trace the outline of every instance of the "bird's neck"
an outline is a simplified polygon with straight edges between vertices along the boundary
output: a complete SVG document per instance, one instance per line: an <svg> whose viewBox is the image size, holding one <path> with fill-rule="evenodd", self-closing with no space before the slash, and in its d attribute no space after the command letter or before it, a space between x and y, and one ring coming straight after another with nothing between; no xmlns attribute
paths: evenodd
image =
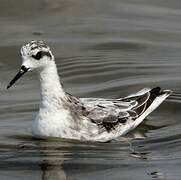
<svg viewBox="0 0 181 180"><path fill-rule="evenodd" d="M55 62L52 62L49 66L45 67L39 74L40 83L41 91L41 101L43 104L41 105L49 104L49 103L51 104L56 100L64 99L66 96L61 84L60 81Z"/></svg>

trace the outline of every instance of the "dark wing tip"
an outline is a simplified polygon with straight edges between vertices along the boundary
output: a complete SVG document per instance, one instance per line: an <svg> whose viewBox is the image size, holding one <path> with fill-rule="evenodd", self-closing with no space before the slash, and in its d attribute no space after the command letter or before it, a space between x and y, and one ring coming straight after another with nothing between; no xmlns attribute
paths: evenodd
<svg viewBox="0 0 181 180"><path fill-rule="evenodd" d="M160 87L156 87L154 88L149 92L152 94L156 95L157 96L165 94L169 95L173 93L173 91L169 90L161 90L161 88Z"/></svg>
<svg viewBox="0 0 181 180"><path fill-rule="evenodd" d="M161 88L160 87L156 87L152 89L151 88L150 94L152 94L159 95L161 91Z"/></svg>

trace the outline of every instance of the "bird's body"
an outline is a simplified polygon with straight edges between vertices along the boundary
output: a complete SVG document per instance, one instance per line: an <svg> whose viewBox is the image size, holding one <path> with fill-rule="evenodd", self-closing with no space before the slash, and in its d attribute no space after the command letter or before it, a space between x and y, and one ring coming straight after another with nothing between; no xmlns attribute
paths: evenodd
<svg viewBox="0 0 181 180"><path fill-rule="evenodd" d="M82 140L91 141L99 141L104 142L109 141L127 133L139 125L143 121L145 117L155 109L172 93L168 90L161 91L159 87L151 89L146 88L139 92L124 98L114 99L90 98L79 98L66 93L63 89L58 74L54 58L48 46L47 46L41 41L31 41L30 43L22 47L21 51L23 58L23 62L21 70L11 82L8 87L9 87L23 74L29 70L36 69L40 80L41 90L41 99L39 111L33 124L32 132L34 136L42 138L51 137L57 137Z"/></svg>

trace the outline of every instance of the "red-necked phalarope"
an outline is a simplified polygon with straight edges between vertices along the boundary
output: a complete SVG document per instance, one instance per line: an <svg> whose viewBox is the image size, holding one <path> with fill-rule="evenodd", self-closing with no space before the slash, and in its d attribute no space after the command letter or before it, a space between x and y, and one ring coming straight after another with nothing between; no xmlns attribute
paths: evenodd
<svg viewBox="0 0 181 180"><path fill-rule="evenodd" d="M41 100L39 110L32 128L33 135L40 138L51 137L58 137L90 141L99 141L104 142L109 141L127 133L132 130L140 124L146 116L147 116L154 110L171 94L170 90L162 90L158 87L152 89L146 88L136 93L123 98L115 99L89 98L79 98L66 93L63 89L57 72L57 68L54 59L54 57L49 47L42 41L32 41L21 48L22 62L21 69L9 84L7 88L9 88L25 73L32 70L36 70L40 79L41 89Z"/></svg>

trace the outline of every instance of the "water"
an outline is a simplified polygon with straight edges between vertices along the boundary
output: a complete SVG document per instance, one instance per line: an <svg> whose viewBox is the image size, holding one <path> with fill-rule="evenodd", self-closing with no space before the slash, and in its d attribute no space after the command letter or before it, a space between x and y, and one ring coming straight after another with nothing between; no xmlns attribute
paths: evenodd
<svg viewBox="0 0 181 180"><path fill-rule="evenodd" d="M0 179L13 180L26 179L43 180L78 179L119 179L136 180L158 179L179 180L181 175L180 169L181 161L181 82L181 65L180 61L181 53L181 2L177 0L159 0L155 1L141 0L111 0L88 1L80 0L52 0L26 1L20 0L16 3L11 0L0 0L0 100ZM133 132L129 134L119 142L115 141L107 143L86 143L61 139L37 140L32 138L30 128L38 109L39 93L39 87L37 79L34 73L29 73L7 91L6 86L19 68L21 63L19 50L22 44L33 39L45 39L51 47L56 57L59 73L67 91L77 96L86 97L109 97L114 98L127 95L144 87L160 86L164 88L174 90L174 94L153 113Z"/></svg>

